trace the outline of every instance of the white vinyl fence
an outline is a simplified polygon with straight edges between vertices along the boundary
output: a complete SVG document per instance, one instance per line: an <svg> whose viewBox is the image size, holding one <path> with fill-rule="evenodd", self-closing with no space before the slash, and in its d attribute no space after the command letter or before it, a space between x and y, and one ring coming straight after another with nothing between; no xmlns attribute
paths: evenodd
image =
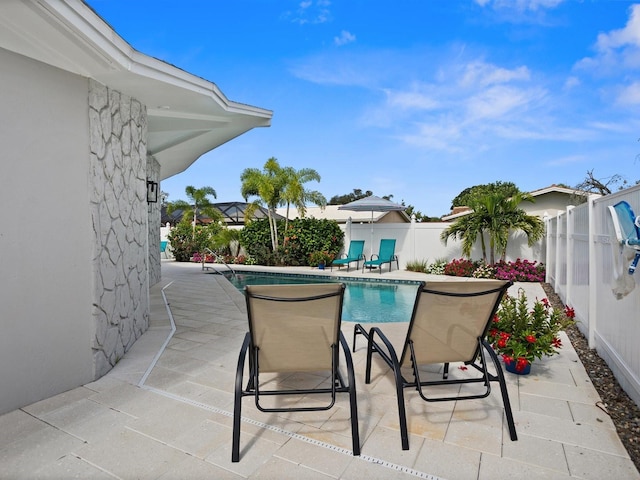
<svg viewBox="0 0 640 480"><path fill-rule="evenodd" d="M435 260L442 259L451 260L463 257L460 241L449 240L446 247L440 239L441 232L452 224L444 222L434 223L379 223L375 224L361 223L346 224L341 226L345 232L344 244L347 249L351 240L365 240L364 252L368 259L372 253L378 254L380 239L396 239L396 253L399 258L400 269L404 269L407 263L415 261L426 261L432 264ZM545 258L544 242L539 242L531 248L527 246L526 235L517 232L509 238L506 260L510 262L519 258L533 261L544 262ZM472 259L477 260L482 259L482 252L478 242L472 251Z"/></svg>
<svg viewBox="0 0 640 480"><path fill-rule="evenodd" d="M547 221L547 250L546 254L547 280L565 303L575 309L578 326L589 341L589 345L606 361L620 384L636 404L640 405L640 285L640 267L633 276L628 274L628 267L634 252L628 247L622 248L617 241L608 207L624 200L630 204L636 215L640 215L640 185L617 193L598 198L591 198L588 203L575 207L569 207L567 211Z"/></svg>
<svg viewBox="0 0 640 480"><path fill-rule="evenodd" d="M407 263L414 261L426 261L430 263L443 258L449 260L463 258L460 242L450 240L446 247L440 239L441 232L452 224L446 222L428 223L414 223L350 223L339 225L345 233L344 244L347 250L350 240L365 240L365 246L364 253L368 259L372 253L378 254L380 239L396 239L396 252L399 260L400 270L405 269ZM522 234L515 234L509 239L506 260L525 259L544 263L545 257L544 242L539 242L531 248L527 246L526 237ZM479 260L483 257L479 242L472 251L472 259ZM166 240L170 229L169 225L161 227L161 240Z"/></svg>

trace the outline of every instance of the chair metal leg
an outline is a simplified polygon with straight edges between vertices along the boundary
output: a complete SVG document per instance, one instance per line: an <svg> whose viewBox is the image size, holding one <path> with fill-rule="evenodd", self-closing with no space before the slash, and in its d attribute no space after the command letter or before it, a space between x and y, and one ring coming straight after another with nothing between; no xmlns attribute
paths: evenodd
<svg viewBox="0 0 640 480"><path fill-rule="evenodd" d="M240 427L242 396L242 386L244 366L246 356L250 341L250 335L247 333L244 340L239 357L237 366L234 393L233 433L232 436L232 462L239 462Z"/></svg>
<svg viewBox="0 0 640 480"><path fill-rule="evenodd" d="M401 369L395 349L391 343L378 327L374 327L370 329L368 336L367 359L365 379L366 384L370 383L371 369L371 359L373 351L376 351L393 370L396 387L396 391L399 419L399 424L401 436L402 450L409 450L408 434L406 412L404 397L404 392L405 382L402 376ZM381 341L385 344L386 352L380 349L380 347L374 340L374 335L377 333Z"/></svg>
<svg viewBox="0 0 640 480"><path fill-rule="evenodd" d="M341 332L340 336L340 340L345 356L348 376L351 418L352 442L353 456L360 456L360 446L357 403L356 392L355 376L352 357L346 340Z"/></svg>
<svg viewBox="0 0 640 480"><path fill-rule="evenodd" d="M368 339L368 335L364 328L361 324L356 324L354 327L353 335L352 350L354 353L356 350L356 341L357 335L362 335L367 339Z"/></svg>
<svg viewBox="0 0 640 480"><path fill-rule="evenodd" d="M511 441L517 441L517 435L511 407L503 371L497 356L495 352L486 341L483 340L483 345L490 356L495 366L502 397L506 417Z"/></svg>
<svg viewBox="0 0 640 480"><path fill-rule="evenodd" d="M407 423L406 412L404 398L404 391L402 383L402 375L398 372L394 372L396 379L397 402L398 406L399 420L399 424L400 428L402 449L405 450L409 450L409 445Z"/></svg>

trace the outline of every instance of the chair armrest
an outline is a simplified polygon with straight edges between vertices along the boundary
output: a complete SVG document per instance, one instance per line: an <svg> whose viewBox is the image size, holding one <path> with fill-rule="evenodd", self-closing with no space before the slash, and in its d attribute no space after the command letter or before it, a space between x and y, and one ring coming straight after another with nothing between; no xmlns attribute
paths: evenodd
<svg viewBox="0 0 640 480"><path fill-rule="evenodd" d="M382 359L393 369L395 374L399 376L400 370L400 366L395 349L390 341L378 327L372 327L369 331L368 335L367 358L367 363L365 379L365 383L370 383L371 357L372 353L375 352L379 353ZM386 349L381 349L381 345L375 341L375 334L377 334L384 345Z"/></svg>

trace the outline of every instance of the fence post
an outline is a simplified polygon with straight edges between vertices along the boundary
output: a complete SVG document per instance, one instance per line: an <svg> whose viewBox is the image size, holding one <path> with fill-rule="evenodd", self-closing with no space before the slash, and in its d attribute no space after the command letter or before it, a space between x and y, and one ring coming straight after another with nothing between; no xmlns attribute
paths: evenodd
<svg viewBox="0 0 640 480"><path fill-rule="evenodd" d="M416 234L416 217L414 212L411 216L411 222L410 226L411 236L411 251L412 259L416 261L418 260L416 257L416 240L415 242ZM407 261L405 258L405 262Z"/></svg>
<svg viewBox="0 0 640 480"><path fill-rule="evenodd" d="M546 268L545 271L545 282L550 284L555 289L555 279L554 275L556 273L549 270L552 265L555 270L555 262L551 262L554 257L555 259L555 249L557 248L554 241L552 241L553 235L553 229L552 225L557 224L557 216L552 218L545 211L545 215L544 219L546 227L546 240L545 263Z"/></svg>
<svg viewBox="0 0 640 480"><path fill-rule="evenodd" d="M594 200L598 197L594 195L589 195L588 200L588 236L589 246L588 250L589 260L589 283L588 288L589 294L587 332L587 337L589 348L595 348L595 335L597 319L597 307L598 273L603 274L597 270L604 268L601 262L597 262L596 251L596 234L595 229L596 221L595 217L596 213L596 206Z"/></svg>
<svg viewBox="0 0 640 480"><path fill-rule="evenodd" d="M555 280L554 289L557 293L561 287L562 288L561 282L562 278L561 273L561 234L563 230L561 226L566 216L566 211L563 215L558 214L557 218L556 229L555 236L556 234L555 245L555 255L554 276Z"/></svg>
<svg viewBox="0 0 640 480"><path fill-rule="evenodd" d="M574 273L574 252L575 248L574 229L575 218L573 210L575 207L570 204L567 208L566 241L566 268L565 305L572 305L572 289Z"/></svg>

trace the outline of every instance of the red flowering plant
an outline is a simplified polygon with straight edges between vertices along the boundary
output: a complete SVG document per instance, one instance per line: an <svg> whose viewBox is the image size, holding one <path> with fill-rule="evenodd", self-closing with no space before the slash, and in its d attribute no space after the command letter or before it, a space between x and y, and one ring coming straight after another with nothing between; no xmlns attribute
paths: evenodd
<svg viewBox="0 0 640 480"><path fill-rule="evenodd" d="M536 300L531 307L522 288L517 297L505 295L493 319L488 335L488 340L498 354L502 356L506 365L515 362L515 371L521 372L536 359L556 354L562 343L558 335L561 330L574 323L575 314L572 308L566 306L564 311L552 307L545 297L542 301Z"/></svg>
<svg viewBox="0 0 640 480"><path fill-rule="evenodd" d="M316 266L321 264L324 265L330 265L334 259L334 255L327 251L313 251L309 256L309 264L312 266Z"/></svg>

